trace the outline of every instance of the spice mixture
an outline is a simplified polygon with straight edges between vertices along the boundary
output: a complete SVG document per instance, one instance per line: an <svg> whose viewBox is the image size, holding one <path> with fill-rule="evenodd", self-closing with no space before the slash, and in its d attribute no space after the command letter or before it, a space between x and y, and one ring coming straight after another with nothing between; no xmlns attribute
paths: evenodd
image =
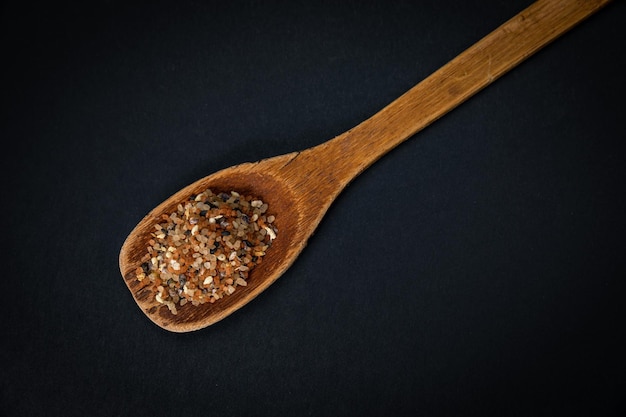
<svg viewBox="0 0 626 417"><path fill-rule="evenodd" d="M249 272L254 266L259 264L276 235L277 230L273 223L276 217L267 214L268 205L261 200L235 192L214 194L211 190L207 190L178 205L176 212L162 215L162 221L156 225L140 267L135 271L138 281L148 278L154 286L156 301L166 305L173 314L177 314L176 305L212 303L234 292L238 286L246 286Z"/></svg>

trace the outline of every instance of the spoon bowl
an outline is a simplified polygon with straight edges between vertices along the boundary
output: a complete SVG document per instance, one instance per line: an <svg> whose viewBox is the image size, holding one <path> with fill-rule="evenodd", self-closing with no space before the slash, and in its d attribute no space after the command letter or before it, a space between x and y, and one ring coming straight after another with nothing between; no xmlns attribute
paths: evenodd
<svg viewBox="0 0 626 417"><path fill-rule="evenodd" d="M173 332L188 332L206 327L226 317L249 302L267 288L291 266L303 249L337 195L357 176L383 155L466 100L550 42L607 4L611 0L539 0L509 20L377 113L354 128L326 142L308 149L224 169L197 181L180 190L155 208L142 219L125 240L119 255L120 271L127 286L139 307L158 326ZM269 212L275 215L274 224L279 230L261 263L250 271L248 285L215 302L195 306L190 303L178 308L178 314L172 314L166 306L156 301L150 280L138 281L134 271L140 266L154 227L163 214L171 214L180 203L207 189L217 192L235 191L261 199L269 205Z"/></svg>
<svg viewBox="0 0 626 417"><path fill-rule="evenodd" d="M205 327L220 320L251 300L273 283L295 260L304 247L308 237L314 230L301 221L303 206L298 203L297 195L281 180L273 175L271 168L288 162L295 154L289 154L264 160L257 163L247 163L227 168L197 181L180 190L155 208L141 220L125 241L120 254L120 269L125 282L139 306L151 320L161 327L174 332L186 332ZM141 282L136 279L135 269L142 263L141 258L145 255L154 225L160 221L162 215L174 212L178 204L207 189L217 192L228 192L232 190L261 199L268 204L272 212L281 213L274 223L279 232L261 263L251 270L247 287L240 286L233 294L222 299L215 303L206 303L195 307L190 303L177 308L178 313L174 316L167 307L155 300L155 293L148 279Z"/></svg>

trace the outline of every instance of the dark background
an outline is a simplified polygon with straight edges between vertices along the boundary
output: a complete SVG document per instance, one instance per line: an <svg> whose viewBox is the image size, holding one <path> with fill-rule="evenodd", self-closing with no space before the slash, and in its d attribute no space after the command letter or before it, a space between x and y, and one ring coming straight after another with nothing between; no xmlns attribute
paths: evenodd
<svg viewBox="0 0 626 417"><path fill-rule="evenodd" d="M407 2L365 1L353 2L76 2L70 5L11 2L1 8L3 179L8 185L3 202L3 289L1 331L0 414L10 416L163 416L167 415L272 416L616 415L624 405L624 293L624 189L625 3L617 0L372 166L342 193L293 267L269 289L243 309L211 327L187 334L170 333L156 326L137 308L118 271L119 248L136 223L152 208L180 188L223 167L306 148L324 142L364 120L527 5L531 1L435 0Z"/></svg>

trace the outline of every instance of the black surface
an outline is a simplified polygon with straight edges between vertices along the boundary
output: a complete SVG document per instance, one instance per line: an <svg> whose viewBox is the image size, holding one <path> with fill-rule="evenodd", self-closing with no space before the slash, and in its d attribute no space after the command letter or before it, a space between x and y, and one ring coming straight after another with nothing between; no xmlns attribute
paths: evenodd
<svg viewBox="0 0 626 417"><path fill-rule="evenodd" d="M448 115L390 153L354 181L338 199L294 266L266 292L235 314L209 328L183 335L160 330L139 311L118 271L118 252L128 233L147 212L178 189L220 168L313 146L349 129L375 112L530 3L526 1L466 1L286 3L277 6L254 2L90 2L68 5L19 2L3 6L1 25L4 75L2 93L3 177L8 183L3 201L3 290L1 330L0 414L10 416L157 416L164 415L274 416L615 415L624 406L624 294L624 98L625 3L617 0Z"/></svg>

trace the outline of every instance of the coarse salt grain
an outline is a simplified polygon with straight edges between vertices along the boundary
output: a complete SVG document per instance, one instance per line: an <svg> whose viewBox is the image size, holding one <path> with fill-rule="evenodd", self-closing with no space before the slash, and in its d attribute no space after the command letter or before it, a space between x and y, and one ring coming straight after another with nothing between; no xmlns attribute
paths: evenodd
<svg viewBox="0 0 626 417"><path fill-rule="evenodd" d="M173 314L177 314L176 305L182 306L189 303L195 306L208 302L213 303L227 295L233 294L239 286L248 286L249 271L259 263L274 239L278 231L274 224L275 216L266 214L269 205L258 198L246 196L234 191L227 193L214 193L209 189L178 205L175 212L162 216L161 221L155 225L141 267L137 268L136 277L139 282L148 278L155 289L155 300L167 306Z"/></svg>

